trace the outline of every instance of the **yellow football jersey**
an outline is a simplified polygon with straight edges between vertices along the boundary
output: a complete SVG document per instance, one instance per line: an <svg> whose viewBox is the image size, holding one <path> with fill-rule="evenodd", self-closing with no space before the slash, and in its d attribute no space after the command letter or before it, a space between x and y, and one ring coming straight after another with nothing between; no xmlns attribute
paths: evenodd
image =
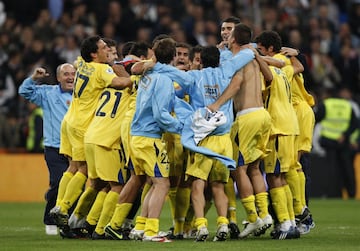
<svg viewBox="0 0 360 251"><path fill-rule="evenodd" d="M272 130L271 135L281 134L282 135L299 135L299 129L297 120L296 115L291 102L291 86L287 77L288 75L290 76L294 69L290 66L286 66L281 69L271 66L270 65L270 69L273 75L273 79L270 85L267 87L265 101L265 107L271 115L272 121Z"/></svg>
<svg viewBox="0 0 360 251"><path fill-rule="evenodd" d="M122 91L111 88L106 88L101 94L97 104L95 115L92 120L85 134L84 141L86 143L90 143L99 145L115 149L120 149L120 136L121 123L125 115L127 107L127 102L130 96L126 95L126 90L122 90Z"/></svg>
<svg viewBox="0 0 360 251"><path fill-rule="evenodd" d="M105 88L109 86L116 75L110 66L106 64L92 62L88 63L81 59L77 61L78 66L74 83L73 97L67 113L64 118L70 126L77 129L86 130L90 123L94 115L100 95Z"/></svg>
<svg viewBox="0 0 360 251"><path fill-rule="evenodd" d="M292 101L293 105L296 105L303 101L307 102L310 106L314 106L315 102L313 96L306 91L304 84L304 79L302 73L297 73L299 74L295 74L291 82L292 94ZM273 56L273 57L284 61L286 65L291 65L291 62L289 58L282 54L279 53Z"/></svg>

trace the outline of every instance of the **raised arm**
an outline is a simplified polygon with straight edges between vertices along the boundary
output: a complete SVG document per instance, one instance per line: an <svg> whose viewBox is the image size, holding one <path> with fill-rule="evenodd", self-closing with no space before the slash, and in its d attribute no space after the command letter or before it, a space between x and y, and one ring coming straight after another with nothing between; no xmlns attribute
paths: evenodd
<svg viewBox="0 0 360 251"><path fill-rule="evenodd" d="M286 47L282 47L281 52L283 54L286 56L290 57L290 60L292 65L294 69L294 74L300 73L304 71L304 68L300 61L295 57L299 55L299 51L293 48Z"/></svg>
<svg viewBox="0 0 360 251"><path fill-rule="evenodd" d="M19 95L23 96L26 99L39 106L43 106L43 95L45 95L45 89L39 87L36 83L43 78L49 75L44 68L40 67L39 67L34 70L34 71L31 76L25 79L20 86L18 90Z"/></svg>
<svg viewBox="0 0 360 251"><path fill-rule="evenodd" d="M274 66L278 68L281 68L285 66L285 62L282 60L274 58L270 56L262 56L263 60L269 65Z"/></svg>
<svg viewBox="0 0 360 251"><path fill-rule="evenodd" d="M300 61L294 56L293 56L289 58L291 59L290 60L293 66L294 70L294 74L300 73L303 72L304 68Z"/></svg>

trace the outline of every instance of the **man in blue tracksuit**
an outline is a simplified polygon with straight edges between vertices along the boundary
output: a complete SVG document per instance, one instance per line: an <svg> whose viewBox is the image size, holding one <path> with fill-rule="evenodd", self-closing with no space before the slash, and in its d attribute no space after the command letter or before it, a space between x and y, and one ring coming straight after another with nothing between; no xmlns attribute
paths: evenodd
<svg viewBox="0 0 360 251"><path fill-rule="evenodd" d="M138 90L136 102L136 109L131 126L131 153L135 174L142 177L146 176L151 179L152 185L143 202L141 213L137 218L135 227L130 233L130 238L142 238L143 241L167 242L168 240L162 236L159 236L159 218L161 210L170 186L169 179L169 162L166 149L166 145L162 139L163 132L180 133L183 126L179 120L171 115L173 109L175 98L175 91L172 80L164 74L161 74L153 68L141 78L138 84ZM168 65L173 59L176 51L174 39L167 38L158 41L153 48L157 61Z"/></svg>
<svg viewBox="0 0 360 251"><path fill-rule="evenodd" d="M48 74L44 68L36 68L30 78L25 79L19 88L19 94L25 98L43 109L43 122L44 148L45 158L49 172L49 188L45 195L47 203L45 209L43 221L46 226L46 233L52 235L57 234L56 224L50 216L49 212L55 205L58 192L59 183L64 171L68 168L69 164L68 159L59 153L60 141L60 128L62 120L69 107L72 97L73 84L76 70L73 65L67 63L59 65L56 72L57 75L58 85L51 85L45 84L39 85L40 80Z"/></svg>

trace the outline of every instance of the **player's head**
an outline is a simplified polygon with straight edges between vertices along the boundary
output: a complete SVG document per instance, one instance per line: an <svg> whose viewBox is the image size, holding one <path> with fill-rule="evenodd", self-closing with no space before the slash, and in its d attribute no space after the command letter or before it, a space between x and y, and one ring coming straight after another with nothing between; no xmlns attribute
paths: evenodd
<svg viewBox="0 0 360 251"><path fill-rule="evenodd" d="M72 64L68 63L64 63L64 64L59 65L56 70L56 75L57 79L60 84L62 90L65 91L71 91L73 90L73 86L75 75L76 70L74 66Z"/></svg>
<svg viewBox="0 0 360 251"><path fill-rule="evenodd" d="M115 40L107 38L103 38L103 40L107 45L109 48L108 58L108 62L111 66L114 62L115 61L119 59L119 58L117 50L117 44Z"/></svg>
<svg viewBox="0 0 360 251"><path fill-rule="evenodd" d="M167 34L160 34L156 36L152 41L151 47L153 48L156 42L162 39L169 38L171 38L171 36Z"/></svg>
<svg viewBox="0 0 360 251"><path fill-rule="evenodd" d="M183 68L186 70L188 70L190 66L190 60L189 58L191 47L189 44L185 43L181 42L183 43L177 43L176 46L176 55L174 59L174 66L177 67L179 67L178 66Z"/></svg>
<svg viewBox="0 0 360 251"><path fill-rule="evenodd" d="M134 55L140 58L141 59L147 59L152 56L151 53L152 55L151 45L145 42L136 42L132 47L130 51L129 52L130 55Z"/></svg>
<svg viewBox="0 0 360 251"><path fill-rule="evenodd" d="M257 43L257 47L261 52L262 54L267 55L274 54L280 52L282 45L282 41L280 36L277 32L273 31L264 31L258 35L255 39L255 43Z"/></svg>
<svg viewBox="0 0 360 251"><path fill-rule="evenodd" d="M129 55L133 55L138 57L143 60L146 59L151 58L153 54L153 52L151 48L151 45L145 42L137 42L133 44L129 52L128 53ZM122 63L126 71L130 74L131 74L131 68L136 61L134 60L130 60L124 61L123 59Z"/></svg>
<svg viewBox="0 0 360 251"><path fill-rule="evenodd" d="M124 59L128 54L129 56L129 53L132 47L136 42L134 41L129 41L125 43L124 43L121 48L121 54Z"/></svg>
<svg viewBox="0 0 360 251"><path fill-rule="evenodd" d="M220 58L220 53L217 47L213 45L211 45L203 47L201 54L201 61L203 68L210 67L217 67L219 66Z"/></svg>
<svg viewBox="0 0 360 251"><path fill-rule="evenodd" d="M241 46L247 44L251 42L252 34L251 28L248 26L242 23L238 23L240 24L236 24L231 34L230 39L231 42L229 43L235 43Z"/></svg>
<svg viewBox="0 0 360 251"><path fill-rule="evenodd" d="M105 42L102 40L100 36L96 35L87 38L83 40L81 44L80 53L85 62L89 62L94 61L103 63L107 63L108 53L109 49Z"/></svg>
<svg viewBox="0 0 360 251"><path fill-rule="evenodd" d="M195 45L197 46L192 47L190 51L189 57L191 66L190 68L193 69L201 69L201 53L203 49L203 46L199 45Z"/></svg>
<svg viewBox="0 0 360 251"><path fill-rule="evenodd" d="M166 64L170 64L176 54L176 42L171 38L166 38L160 40L155 43L153 48L157 62L163 63Z"/></svg>
<svg viewBox="0 0 360 251"><path fill-rule="evenodd" d="M221 31L220 34L222 39L225 44L227 44L231 31L232 31L236 24L240 23L240 19L236 17L232 16L223 20L221 27Z"/></svg>

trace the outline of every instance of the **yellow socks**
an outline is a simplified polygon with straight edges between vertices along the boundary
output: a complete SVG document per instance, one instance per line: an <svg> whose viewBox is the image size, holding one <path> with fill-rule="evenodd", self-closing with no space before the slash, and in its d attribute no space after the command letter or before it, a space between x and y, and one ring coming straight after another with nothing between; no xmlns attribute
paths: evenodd
<svg viewBox="0 0 360 251"><path fill-rule="evenodd" d="M177 187L171 187L168 192L169 203L172 219L175 219L175 213L177 201L176 202L177 191Z"/></svg>
<svg viewBox="0 0 360 251"><path fill-rule="evenodd" d="M187 233L192 230L194 223L195 219L194 221L194 212L193 208L190 203L190 205L187 212L185 219L184 226L184 232Z"/></svg>
<svg viewBox="0 0 360 251"><path fill-rule="evenodd" d="M200 228L205 226L206 227L208 226L208 222L206 218L196 218L195 221L194 225L198 231Z"/></svg>
<svg viewBox="0 0 360 251"><path fill-rule="evenodd" d="M303 209L303 205L301 203L300 183L298 172L294 169L294 168L290 168L290 169L285 175L286 182L287 182L291 190L291 192L293 200L293 205L294 211L296 215L301 214L301 210Z"/></svg>
<svg viewBox="0 0 360 251"><path fill-rule="evenodd" d="M261 219L262 219L269 214L268 209L268 194L267 192L263 192L261 193L255 194L255 204L258 210L258 214Z"/></svg>
<svg viewBox="0 0 360 251"><path fill-rule="evenodd" d="M56 206L60 206L60 204L64 196L67 186L69 182L72 178L75 175L72 173L67 171L65 172L64 172L62 177L59 183L58 193L56 202Z"/></svg>
<svg viewBox="0 0 360 251"><path fill-rule="evenodd" d="M72 178L68 184L65 192L64 197L60 204L60 209L62 213L67 214L70 208L75 202L79 197L83 191L83 188L86 182L87 178L84 174L80 172L76 172L76 173Z"/></svg>
<svg viewBox="0 0 360 251"><path fill-rule="evenodd" d="M102 211L97 225L96 226L96 230L95 228L96 233L100 234L100 235L104 234L104 229L107 224L108 224L114 213L115 208L118 200L119 198L119 193L113 191L109 191L104 201L104 203Z"/></svg>
<svg viewBox="0 0 360 251"><path fill-rule="evenodd" d="M177 191L176 197L175 214L174 219L175 223L174 228L174 233L175 235L179 234L183 234L184 230L184 228L185 218L190 205L190 199L191 189L189 188L178 188Z"/></svg>
<svg viewBox="0 0 360 251"><path fill-rule="evenodd" d="M224 189L226 196L227 194L228 200L228 218L230 222L237 223L236 210L236 205L237 207L236 200L236 196L233 179L230 176L228 181L229 182L225 184Z"/></svg>
<svg viewBox="0 0 360 251"><path fill-rule="evenodd" d="M287 202L287 208L290 220L294 221L295 219L295 217L293 205L293 198L292 193L290 189L289 185L285 185L284 188L286 196Z"/></svg>
<svg viewBox="0 0 360 251"><path fill-rule="evenodd" d="M285 192L284 187L277 187L269 190L272 201L272 205L274 209L276 215L280 223L284 222L285 221L290 220L289 214L287 208L287 198Z"/></svg>
<svg viewBox="0 0 360 251"><path fill-rule="evenodd" d="M147 218L146 221L144 228L144 235L147 236L156 236L158 234L159 230L159 219L155 218Z"/></svg>
<svg viewBox="0 0 360 251"><path fill-rule="evenodd" d="M98 192L97 196L87 216L86 221L91 225L95 225L97 224L100 217L101 212L103 207L103 204L107 194L107 192L103 191L99 191L101 192Z"/></svg>
<svg viewBox="0 0 360 251"><path fill-rule="evenodd" d="M142 216L138 216L136 217L135 226L135 230L143 230L145 229L145 225L147 218Z"/></svg>
<svg viewBox="0 0 360 251"><path fill-rule="evenodd" d="M225 217L221 216L218 216L217 219L217 226L224 224L228 225L229 224L229 220Z"/></svg>
<svg viewBox="0 0 360 251"><path fill-rule="evenodd" d="M111 227L114 229L120 229L123 223L131 209L133 205L132 203L120 203L122 204L117 204L115 210L114 214L110 222Z"/></svg>
<svg viewBox="0 0 360 251"><path fill-rule="evenodd" d="M251 195L247 197L242 199L241 200L242 203L247 215L247 219L250 223L254 223L257 219L258 217L255 204L255 196L253 195Z"/></svg>
<svg viewBox="0 0 360 251"><path fill-rule="evenodd" d="M300 188L300 196L301 204L304 206L306 206L306 194L305 196L306 188L306 179L305 175L303 171L298 171L299 180Z"/></svg>
<svg viewBox="0 0 360 251"><path fill-rule="evenodd" d="M76 207L74 210L74 215L78 217L80 219L86 217L91 208L93 203L95 200L97 195L97 191L93 188L91 187L87 187L85 191L82 194L79 199Z"/></svg>

